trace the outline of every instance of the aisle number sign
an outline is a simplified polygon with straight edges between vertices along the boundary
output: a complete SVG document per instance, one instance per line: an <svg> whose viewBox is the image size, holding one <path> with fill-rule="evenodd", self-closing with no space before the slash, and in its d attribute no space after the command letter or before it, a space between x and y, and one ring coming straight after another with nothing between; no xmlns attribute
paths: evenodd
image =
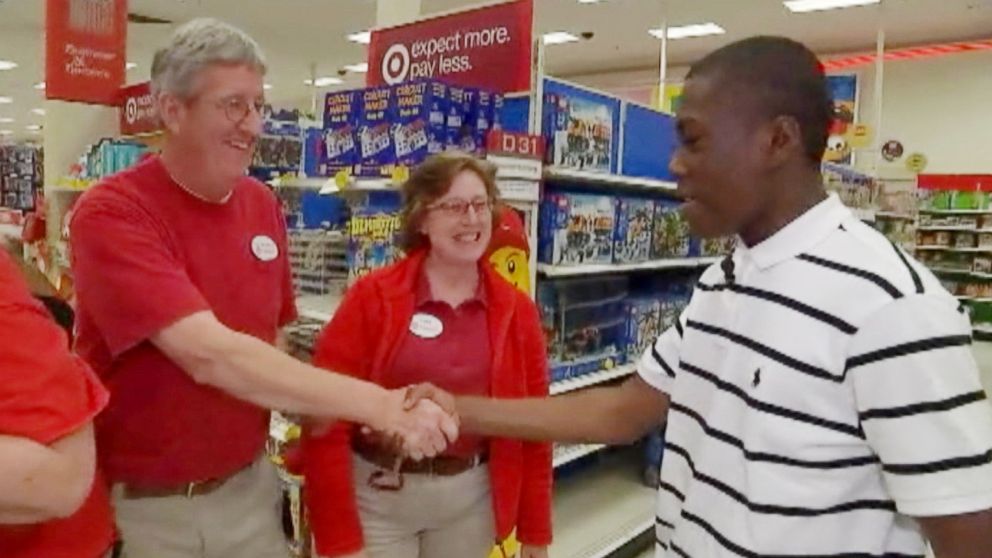
<svg viewBox="0 0 992 558"><path fill-rule="evenodd" d="M367 86L391 85L421 79L436 79L452 85L484 88L503 93L529 90L533 10L533 0L517 0L496 4L491 4L427 18L411 23L372 31L369 49Z"/></svg>
<svg viewBox="0 0 992 558"><path fill-rule="evenodd" d="M127 0L47 0L45 22L45 68L46 98L116 106L119 99L119 89L124 85L127 18Z"/></svg>

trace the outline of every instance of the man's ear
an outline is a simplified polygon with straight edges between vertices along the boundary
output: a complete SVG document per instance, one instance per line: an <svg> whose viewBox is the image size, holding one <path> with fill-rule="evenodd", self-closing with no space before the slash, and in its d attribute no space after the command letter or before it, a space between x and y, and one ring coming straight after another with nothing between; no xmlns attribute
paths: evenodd
<svg viewBox="0 0 992 558"><path fill-rule="evenodd" d="M802 157L805 149L801 128L797 120L791 116L778 116L771 120L766 129L764 145L770 164L775 167L779 167L798 156Z"/></svg>
<svg viewBox="0 0 992 558"><path fill-rule="evenodd" d="M156 99L156 107L164 128L174 135L179 132L182 119L182 114L185 109L183 102L173 94L167 93L160 93Z"/></svg>

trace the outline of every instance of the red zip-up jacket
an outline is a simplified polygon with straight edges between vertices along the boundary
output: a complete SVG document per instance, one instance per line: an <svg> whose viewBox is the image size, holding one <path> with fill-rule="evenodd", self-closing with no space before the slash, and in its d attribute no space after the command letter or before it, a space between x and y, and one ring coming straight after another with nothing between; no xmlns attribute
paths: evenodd
<svg viewBox="0 0 992 558"><path fill-rule="evenodd" d="M331 322L320 335L315 348L314 365L378 383L382 371L389 370L414 312L416 286L426 252L418 250L402 261L366 276L350 288ZM548 374L546 350L538 311L532 300L484 264L483 279L487 294L487 316L492 352L490 396L497 398L520 398L548 395ZM305 431L302 445L307 507L318 554L334 557L356 552L365 547L355 498L351 456L351 435L354 424L340 422L319 437ZM552 452L550 444L495 438L489 440L490 467L496 534L501 542L516 528L519 542L542 547L551 541Z"/></svg>

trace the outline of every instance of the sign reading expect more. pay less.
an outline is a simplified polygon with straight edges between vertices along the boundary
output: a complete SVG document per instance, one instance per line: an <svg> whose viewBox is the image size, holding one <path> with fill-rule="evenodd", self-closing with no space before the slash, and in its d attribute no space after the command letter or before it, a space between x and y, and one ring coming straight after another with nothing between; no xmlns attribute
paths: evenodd
<svg viewBox="0 0 992 558"><path fill-rule="evenodd" d="M369 50L367 86L390 85L422 79L436 79L452 85L485 88L503 93L529 90L533 10L532 0L516 0L433 17L394 27L372 30Z"/></svg>

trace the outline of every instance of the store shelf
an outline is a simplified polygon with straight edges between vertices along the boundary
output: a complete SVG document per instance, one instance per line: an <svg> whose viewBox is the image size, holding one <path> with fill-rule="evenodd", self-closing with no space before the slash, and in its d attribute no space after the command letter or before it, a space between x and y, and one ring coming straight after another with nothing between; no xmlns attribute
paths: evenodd
<svg viewBox="0 0 992 558"><path fill-rule="evenodd" d="M557 395L626 377L632 375L636 370L636 364L627 364L612 368L552 383L549 390L551 395Z"/></svg>
<svg viewBox="0 0 992 558"><path fill-rule="evenodd" d="M671 193L675 192L677 185L673 182L647 178L635 177L604 173L592 172L560 167L546 167L544 171L545 180L564 180L581 183L653 190L659 190Z"/></svg>
<svg viewBox="0 0 992 558"><path fill-rule="evenodd" d="M883 211L879 211L875 213L877 219L903 220L910 221L916 221L916 216L911 214L907 214L895 212Z"/></svg>
<svg viewBox="0 0 992 558"><path fill-rule="evenodd" d="M871 209L860 208L850 208L855 217L862 221L874 222L876 220L877 212Z"/></svg>
<svg viewBox="0 0 992 558"><path fill-rule="evenodd" d="M992 273L985 273L975 272L968 270L957 270L945 268L930 268L933 273L953 275L965 275L973 278L987 280L992 280Z"/></svg>
<svg viewBox="0 0 992 558"><path fill-rule="evenodd" d="M959 209L920 209L919 212L922 213L937 215L987 215L992 214L992 209L979 209L975 210Z"/></svg>
<svg viewBox="0 0 992 558"><path fill-rule="evenodd" d="M0 224L0 237L7 236L19 239L22 237L23 227L20 225L4 224Z"/></svg>
<svg viewBox="0 0 992 558"><path fill-rule="evenodd" d="M978 232L976 228L970 226L950 225L946 226L934 225L929 225L925 226L916 227L918 232L938 231L945 232L943 231L956 232Z"/></svg>
<svg viewBox="0 0 992 558"><path fill-rule="evenodd" d="M299 316L323 322L329 322L341 301L341 297L336 295L327 294L321 295L306 295L297 298L296 302Z"/></svg>
<svg viewBox="0 0 992 558"><path fill-rule="evenodd" d="M605 558L654 527L656 491L641 484L638 469L629 459L620 454L617 459L591 468L573 476L556 481L554 500L555 538L549 549L549 557L554 558Z"/></svg>
<svg viewBox="0 0 992 558"><path fill-rule="evenodd" d="M555 454L553 460L553 467L558 468L577 460L602 450L608 446L601 444L577 444L579 445L559 446L555 446Z"/></svg>
<svg viewBox="0 0 992 558"><path fill-rule="evenodd" d="M958 300L963 301L975 303L992 303L992 298L984 297L959 296L957 295Z"/></svg>
<svg viewBox="0 0 992 558"><path fill-rule="evenodd" d="M942 251L958 253L992 253L992 247L980 247L968 248L948 246L924 245L926 246L916 246L915 250L922 251Z"/></svg>
<svg viewBox="0 0 992 558"><path fill-rule="evenodd" d="M973 327L973 332L981 334L992 335L992 324L974 324Z"/></svg>
<svg viewBox="0 0 992 558"><path fill-rule="evenodd" d="M567 277L649 270L676 269L690 269L709 266L720 261L721 257L698 257L696 258L684 258L660 260L629 264L603 264L591 265L557 266L545 264L538 264L537 269L539 273L547 277Z"/></svg>

